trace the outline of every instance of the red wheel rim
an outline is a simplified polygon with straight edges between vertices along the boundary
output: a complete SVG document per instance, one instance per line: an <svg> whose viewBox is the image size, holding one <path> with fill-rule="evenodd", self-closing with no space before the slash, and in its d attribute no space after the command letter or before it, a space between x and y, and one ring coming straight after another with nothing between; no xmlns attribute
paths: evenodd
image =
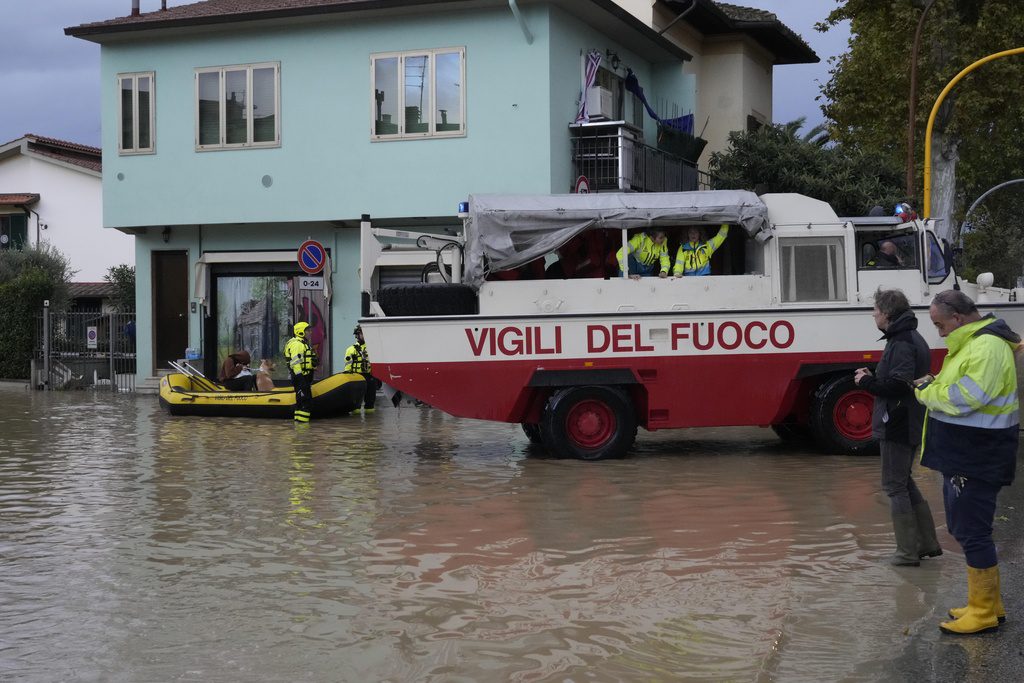
<svg viewBox="0 0 1024 683"><path fill-rule="evenodd" d="M864 390L853 390L842 395L836 403L833 412L833 424L840 435L850 440L859 441L870 439L872 432L872 422L873 396Z"/></svg>
<svg viewBox="0 0 1024 683"><path fill-rule="evenodd" d="M586 448L592 448L601 446L611 439L616 427L616 418L609 406L599 400L584 400L574 405L570 410L566 418L567 433L570 439L579 445Z"/></svg>

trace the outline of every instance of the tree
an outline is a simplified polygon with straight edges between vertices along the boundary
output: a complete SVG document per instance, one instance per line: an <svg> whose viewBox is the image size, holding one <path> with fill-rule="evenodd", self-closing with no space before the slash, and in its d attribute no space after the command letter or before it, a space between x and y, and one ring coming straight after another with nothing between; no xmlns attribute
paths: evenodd
<svg viewBox="0 0 1024 683"><path fill-rule="evenodd" d="M829 133L839 145L854 144L862 149L886 156L892 163L905 164L912 37L926 0L840 0L839 5L817 29L825 31L842 21L851 21L850 50L832 61L829 81L821 88L822 110L829 122ZM1011 179L1024 177L1024 155L1020 143L1024 130L1024 100L1017 95L1016 85L1024 80L1024 56L1014 56L987 63L961 81L948 95L936 121L942 148L956 164L952 222L959 223L966 207L990 187ZM923 23L923 39L918 61L918 100L916 110L916 134L917 186L906 190L920 204L925 130L929 113L940 91L963 68L992 53L1024 45L1024 14L1018 0L937 0ZM1019 214L1008 214L1011 204L996 202L978 231L996 230L995 243L1016 230L1017 239L1024 238ZM1020 263L1007 263L989 270L1007 272L1011 265L1019 271ZM934 161L944 161L933 152ZM971 241L980 245L977 234Z"/></svg>
<svg viewBox="0 0 1024 683"><path fill-rule="evenodd" d="M70 269L68 260L57 250L44 243L40 248L0 251L0 312L0 377L23 379L29 376L30 362L35 350L36 338L36 322L46 300L50 301L50 310L62 310L68 302L68 284L73 273Z"/></svg>
<svg viewBox="0 0 1024 683"><path fill-rule="evenodd" d="M715 186L720 189L746 189L758 192L795 192L825 201L831 205L839 215L866 215L874 205L890 206L903 198L898 168L883 156L849 145L828 145L817 127L802 137L799 133L803 118L789 123L763 126L756 131L730 133L728 150L712 154L709 171L716 178Z"/></svg>
<svg viewBox="0 0 1024 683"><path fill-rule="evenodd" d="M112 304L116 311L120 313L135 312L136 275L135 267L124 264L108 268L108 272L104 276L104 280L113 285L114 289Z"/></svg>

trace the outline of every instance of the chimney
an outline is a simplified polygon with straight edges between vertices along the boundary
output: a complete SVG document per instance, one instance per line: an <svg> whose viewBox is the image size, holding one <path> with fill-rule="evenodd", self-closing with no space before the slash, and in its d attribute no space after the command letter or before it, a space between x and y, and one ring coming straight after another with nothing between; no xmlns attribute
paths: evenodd
<svg viewBox="0 0 1024 683"><path fill-rule="evenodd" d="M131 16L135 17L140 15L140 9L139 4L140 4L139 0L132 0Z"/></svg>
<svg viewBox="0 0 1024 683"><path fill-rule="evenodd" d="M167 0L162 0L161 5L161 11L166 11L167 9Z"/></svg>

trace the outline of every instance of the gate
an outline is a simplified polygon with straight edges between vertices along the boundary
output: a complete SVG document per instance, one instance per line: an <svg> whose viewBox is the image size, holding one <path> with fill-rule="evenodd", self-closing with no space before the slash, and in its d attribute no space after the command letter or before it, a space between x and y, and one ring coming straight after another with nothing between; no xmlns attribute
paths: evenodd
<svg viewBox="0 0 1024 683"><path fill-rule="evenodd" d="M37 319L36 356L33 362L33 383L37 388L59 390L91 388L115 392L135 390L136 358L135 313L57 312L51 312L47 306Z"/></svg>

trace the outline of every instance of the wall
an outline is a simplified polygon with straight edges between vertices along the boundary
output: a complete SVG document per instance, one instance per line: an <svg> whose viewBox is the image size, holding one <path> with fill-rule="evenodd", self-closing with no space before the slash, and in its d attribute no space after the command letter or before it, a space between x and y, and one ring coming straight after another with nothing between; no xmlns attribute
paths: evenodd
<svg viewBox="0 0 1024 683"><path fill-rule="evenodd" d="M705 40L705 48L698 77L701 87L698 93L698 107L704 117L711 116L704 137L709 142L700 160L700 167L705 170L712 152L727 149L729 132L746 130L747 116L756 113L764 116L764 122L770 123L772 119L772 68L770 58L766 51L742 37ZM702 119L697 127L698 131L703 125Z"/></svg>
<svg viewBox="0 0 1024 683"><path fill-rule="evenodd" d="M40 201L29 207L37 213L41 223L47 225L47 229L37 231L40 239L53 245L69 259L75 272L72 280L78 282L101 282L109 267L124 264L134 265L133 237L114 230L103 228L101 179L87 172L27 156L19 155L0 161L0 188L5 192L23 192L40 194ZM28 222L28 236L30 243L35 244L37 238L36 217L31 213Z"/></svg>
<svg viewBox="0 0 1024 683"><path fill-rule="evenodd" d="M205 33L173 41L148 39L143 42L105 45L101 52L102 75L105 223L109 226L170 225L353 219L366 212L377 217L451 215L457 202L471 192L549 192L553 184L548 174L549 138L547 15L544 7L527 7L523 13L536 40L528 46L518 24L507 10L431 15L393 20L322 19L315 24L255 32L232 26L228 32ZM398 50L466 46L467 137L370 142L371 112L370 53ZM194 67L281 61L281 148L198 152L194 149L195 123ZM116 73L155 70L156 155L119 156L117 152ZM265 174L274 178L270 189L260 183Z"/></svg>

